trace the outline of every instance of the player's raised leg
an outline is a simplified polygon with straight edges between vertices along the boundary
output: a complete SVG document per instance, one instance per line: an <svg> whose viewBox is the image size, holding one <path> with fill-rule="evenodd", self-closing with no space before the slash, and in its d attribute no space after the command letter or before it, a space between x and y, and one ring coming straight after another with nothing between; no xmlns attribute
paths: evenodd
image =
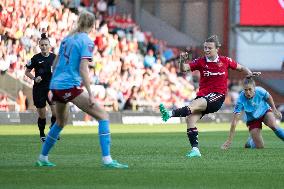
<svg viewBox="0 0 284 189"><path fill-rule="evenodd" d="M162 104L159 105L159 107L162 119L166 122L169 118L174 117L186 117L194 113L198 113L202 111L206 110L207 106L207 102L205 98L197 98L192 101L191 102L188 106L185 106L181 108L173 109L175 110L170 111Z"/></svg>

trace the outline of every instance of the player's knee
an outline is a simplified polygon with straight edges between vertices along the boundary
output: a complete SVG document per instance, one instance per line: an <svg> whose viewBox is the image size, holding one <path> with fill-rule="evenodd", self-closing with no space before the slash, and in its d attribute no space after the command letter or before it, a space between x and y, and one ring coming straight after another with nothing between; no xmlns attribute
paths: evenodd
<svg viewBox="0 0 284 189"><path fill-rule="evenodd" d="M264 148L264 144L262 143L256 143L255 146L256 144L256 149L263 149Z"/></svg>
<svg viewBox="0 0 284 189"><path fill-rule="evenodd" d="M38 115L40 119L46 119L46 115L42 113L39 113Z"/></svg>
<svg viewBox="0 0 284 189"><path fill-rule="evenodd" d="M186 119L188 120L186 120L187 126L189 128L195 128L196 126L196 122L191 120Z"/></svg>
<svg viewBox="0 0 284 189"><path fill-rule="evenodd" d="M66 124L67 123L67 119L65 119L57 118L56 123L59 127L63 128Z"/></svg>
<svg viewBox="0 0 284 189"><path fill-rule="evenodd" d="M42 119L46 119L46 116L44 115L39 115L39 118Z"/></svg>
<svg viewBox="0 0 284 189"><path fill-rule="evenodd" d="M95 110L95 111L90 114L91 116L98 120L109 120L109 115L105 110L100 108L100 109Z"/></svg>
<svg viewBox="0 0 284 189"><path fill-rule="evenodd" d="M37 108L38 114L41 119L45 119L46 117L46 112L45 108Z"/></svg>
<svg viewBox="0 0 284 189"><path fill-rule="evenodd" d="M109 114L108 113L104 111L103 113L102 111L102 114L100 118L98 119L101 120L109 120Z"/></svg>

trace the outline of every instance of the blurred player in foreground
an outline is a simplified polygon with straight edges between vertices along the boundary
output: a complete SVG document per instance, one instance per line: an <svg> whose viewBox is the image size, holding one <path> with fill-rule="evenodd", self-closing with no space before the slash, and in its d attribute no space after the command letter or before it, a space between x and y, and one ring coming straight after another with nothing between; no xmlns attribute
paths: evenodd
<svg viewBox="0 0 284 189"><path fill-rule="evenodd" d="M185 57L190 55L188 54L181 54L179 65L179 70L182 72L193 71L197 70L200 72L200 76L199 91L196 98L187 106L180 108L175 109L171 111L167 110L163 104L160 104L160 110L162 117L163 121L167 121L170 117L186 117L187 129L187 135L192 148L186 155L188 158L195 157L200 157L201 155L198 146L198 130L196 126L196 122L200 119L206 114L217 112L221 107L225 99L225 96L227 92L228 70L230 69L237 70L243 72L247 75L258 75L261 73L253 73L247 68L241 65L234 61L230 58L225 56L219 56L218 52L220 45L218 38L215 34L207 39L204 43L204 49L205 57L201 57L196 59L192 61Z"/></svg>
<svg viewBox="0 0 284 189"><path fill-rule="evenodd" d="M278 137L284 141L284 129L276 125L276 118L281 119L283 115L276 108L272 97L266 90L261 87L255 86L255 83L251 76L244 79L243 86L243 91L241 92L234 110L233 118L231 124L229 135L227 141L222 145L221 149L228 149L232 142L235 132L235 128L240 118L241 112L245 112L246 123L249 130L250 136L245 146L247 148L264 148L264 144L263 139L261 133L262 126L262 122L270 128L275 134Z"/></svg>
<svg viewBox="0 0 284 189"><path fill-rule="evenodd" d="M48 102L52 113L51 122L51 127L55 123L56 119L55 112L55 107L50 98L48 97L50 81L52 76L52 66L54 59L55 61L56 55L50 52L50 42L45 33L43 33L39 42L39 45L41 52L33 56L30 62L26 66L25 75L34 81L33 90L33 97L34 105L36 106L38 114L38 126L40 133L40 138L41 142L45 142L45 131L44 133L46 122L46 102ZM30 72L34 69L35 71L35 76Z"/></svg>
<svg viewBox="0 0 284 189"><path fill-rule="evenodd" d="M53 96L53 100L56 101L56 110L57 120L51 129L47 136L38 160L36 163L37 166L54 166L56 165L48 160L48 154L50 150L56 142L59 135L67 121L69 110L67 104L68 102L72 102L79 108L98 120L99 124L98 129L100 144L102 152L102 156L103 166L107 168L128 168L128 165L119 163L115 160L113 160L110 154L110 145L111 141L109 125L109 116L104 109L99 106L95 101L95 99L91 92L89 74L89 63L92 59L94 46L94 42L88 37L88 33L90 33L94 26L95 21L95 17L92 13L84 12L80 14L78 21L77 26L68 36L64 38L60 45L59 54L55 61L54 67L55 69L52 78L50 86ZM82 82L87 91L80 88Z"/></svg>

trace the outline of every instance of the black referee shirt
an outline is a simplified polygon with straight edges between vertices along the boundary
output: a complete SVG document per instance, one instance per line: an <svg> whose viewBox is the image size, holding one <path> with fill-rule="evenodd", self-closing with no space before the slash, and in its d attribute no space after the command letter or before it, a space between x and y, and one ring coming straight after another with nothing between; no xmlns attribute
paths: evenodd
<svg viewBox="0 0 284 189"><path fill-rule="evenodd" d="M49 86L52 74L52 69L51 69L53 62L56 57L57 56L53 53L50 53L48 57L43 56L41 53L37 53L39 54L34 55L31 60L26 66L27 68L32 70L33 68L35 71L35 77L41 76L42 80L40 83L34 83L35 86Z"/></svg>

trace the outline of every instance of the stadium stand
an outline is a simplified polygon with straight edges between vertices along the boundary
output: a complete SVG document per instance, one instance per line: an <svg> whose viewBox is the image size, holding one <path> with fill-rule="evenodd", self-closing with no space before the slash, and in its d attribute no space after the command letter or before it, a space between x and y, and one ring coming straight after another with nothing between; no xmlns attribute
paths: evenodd
<svg viewBox="0 0 284 189"><path fill-rule="evenodd" d="M135 85L138 89L133 96L131 110L136 110L153 109L158 106L157 102L164 101L170 106L183 103L193 98L195 94L195 90L192 84L182 77L178 77L174 63L169 59L174 58L175 50L167 47L165 42L156 40L148 33L143 33L128 15L118 15L111 17L107 17L103 14L97 22L97 31L94 31L91 36L94 40L97 47L94 52L94 68L92 73L93 89L98 101L103 100L108 103L103 105L110 111L115 111L124 109L124 104L129 98L131 94L131 90ZM1 33L1 50L3 66L1 67L2 73L6 73L30 85L32 81L28 80L24 75L25 64L29 61L32 55L39 52L37 43L41 32L47 32L55 53L57 52L60 41L72 28L72 26L77 17L75 13L71 12L68 8L55 6L51 1L37 1L31 0L10 2L12 1L5 0L2 5L1 18L1 24L5 27ZM152 53L151 64L146 66L142 64L148 60L146 54Z"/></svg>
<svg viewBox="0 0 284 189"><path fill-rule="evenodd" d="M97 16L97 29L91 33L91 37L96 45L94 52L93 67L90 77L92 78L92 88L98 101L103 104L108 111L131 110L137 111L150 110L156 110L158 106L159 102L163 101L169 107L180 106L194 98L198 89L197 83L199 75L195 73L181 76L177 74L175 59L178 53L178 49L168 47L165 41L158 40L153 37L150 32L143 32L140 28L132 19L130 15L122 15L102 13L96 3L103 3L99 1L92 2L87 0L81 2L85 7L79 6L80 2L76 1L59 1L48 0L44 1L28 0L13 1L5 0L1 2L1 12L0 16L1 22L1 48L0 52L1 56L1 73L19 80L25 87L24 93L27 97L28 101L32 104L31 92L25 89L27 85L30 89L33 83L24 74L25 65L33 55L39 52L37 43L40 36L41 32L47 32L52 46L52 51L56 53L58 52L60 42L64 36L68 34L77 18L77 13L85 9L93 11ZM232 106L232 100L236 98L236 93L229 93L225 104L226 108ZM193 58L200 55L200 49L192 47L191 49L193 53ZM6 89L7 93L17 98L15 94L19 90L12 92Z"/></svg>

